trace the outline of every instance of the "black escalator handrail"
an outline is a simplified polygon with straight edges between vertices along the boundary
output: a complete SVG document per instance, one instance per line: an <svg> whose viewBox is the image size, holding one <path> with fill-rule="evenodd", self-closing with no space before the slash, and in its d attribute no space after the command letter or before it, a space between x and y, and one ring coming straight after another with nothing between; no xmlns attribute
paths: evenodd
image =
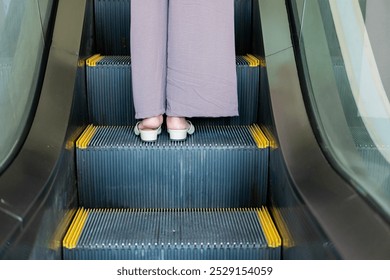
<svg viewBox="0 0 390 280"><path fill-rule="evenodd" d="M355 189L336 172L324 155L318 143L313 131L304 102L295 56L287 10L287 0L259 0L266 62L269 81L269 88L272 112L279 145L287 170L294 185L296 192L315 218L317 223L332 243L342 259L390 259L390 233L390 228L386 221L363 199L359 196Z"/></svg>
<svg viewBox="0 0 390 280"><path fill-rule="evenodd" d="M0 233L0 259L4 250L13 242L13 238L26 226L44 201L50 187L50 182L63 147L71 111L80 46L86 4L86 0L67 0L58 2L52 41L49 52L47 64L39 100L34 118L26 139L21 149L13 161L0 177Z"/></svg>

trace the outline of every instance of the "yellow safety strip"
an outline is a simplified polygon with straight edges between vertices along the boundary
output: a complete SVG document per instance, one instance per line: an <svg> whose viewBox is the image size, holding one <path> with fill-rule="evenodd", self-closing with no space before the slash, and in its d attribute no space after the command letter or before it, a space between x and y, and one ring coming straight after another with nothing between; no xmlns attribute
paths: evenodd
<svg viewBox="0 0 390 280"><path fill-rule="evenodd" d="M62 239L64 234L71 223L72 220L76 212L76 209L71 209L65 213L61 221L57 227L53 235L52 236L51 241L49 244L49 248L53 250L56 250L62 246Z"/></svg>
<svg viewBox="0 0 390 280"><path fill-rule="evenodd" d="M251 54L247 54L247 58L248 57L254 62L255 66L259 66L260 64L260 59L257 57Z"/></svg>
<svg viewBox="0 0 390 280"><path fill-rule="evenodd" d="M67 249L72 249L76 248L78 241L80 237L86 221L89 213L89 210L85 210L84 208L79 208L71 225L67 233L64 238L63 243L63 247Z"/></svg>
<svg viewBox="0 0 390 280"><path fill-rule="evenodd" d="M81 135L82 133L85 129L83 127L79 127L69 136L67 142L66 140L66 144L65 148L68 150L73 149L76 143L76 139L78 139Z"/></svg>
<svg viewBox="0 0 390 280"><path fill-rule="evenodd" d="M261 129L257 124L254 124L249 127L249 128L253 138L259 148L263 149L264 148L268 148L269 146L269 141Z"/></svg>
<svg viewBox="0 0 390 280"><path fill-rule="evenodd" d="M260 60L256 57L254 55L248 54L247 55L243 57L249 64L249 67L258 67L260 64Z"/></svg>
<svg viewBox="0 0 390 280"><path fill-rule="evenodd" d="M269 142L269 145L270 147L275 149L278 148L276 140L273 134L270 129L268 129L265 125L264 127L262 124L261 129L264 133Z"/></svg>
<svg viewBox="0 0 390 280"><path fill-rule="evenodd" d="M257 210L258 215L259 219L261 225L267 241L269 247L274 248L280 247L281 245L281 238L276 228L268 211L267 208L263 207L262 208Z"/></svg>
<svg viewBox="0 0 390 280"><path fill-rule="evenodd" d="M87 127L76 142L76 147L80 149L85 149L87 148L89 143L94 135L96 131L96 127L95 127L92 125L88 125Z"/></svg>
<svg viewBox="0 0 390 280"><path fill-rule="evenodd" d="M100 55L100 54L96 54L86 60L87 65L91 67L93 67L97 65L97 61L98 62L104 58L105 57Z"/></svg>
<svg viewBox="0 0 390 280"><path fill-rule="evenodd" d="M289 248L294 247L295 243L293 238L284 219L283 218L279 208L274 207L270 209L272 213L275 221L275 224L278 226L279 232L282 238L283 246Z"/></svg>

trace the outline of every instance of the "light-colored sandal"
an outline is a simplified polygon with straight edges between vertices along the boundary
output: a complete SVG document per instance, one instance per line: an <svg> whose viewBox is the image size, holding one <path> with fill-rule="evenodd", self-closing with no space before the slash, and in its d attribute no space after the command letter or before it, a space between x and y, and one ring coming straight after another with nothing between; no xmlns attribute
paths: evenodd
<svg viewBox="0 0 390 280"><path fill-rule="evenodd" d="M135 135L140 136L141 140L144 141L149 142L156 141L159 134L161 134L161 126L155 129L151 129L143 130L139 128L139 124L142 122L137 122L137 123L134 128L134 131Z"/></svg>
<svg viewBox="0 0 390 280"><path fill-rule="evenodd" d="M187 138L187 134L191 135L195 132L195 128L191 122L187 120L187 122L189 126L187 129L167 129L168 132L170 137L170 140L177 141L181 141L186 139Z"/></svg>

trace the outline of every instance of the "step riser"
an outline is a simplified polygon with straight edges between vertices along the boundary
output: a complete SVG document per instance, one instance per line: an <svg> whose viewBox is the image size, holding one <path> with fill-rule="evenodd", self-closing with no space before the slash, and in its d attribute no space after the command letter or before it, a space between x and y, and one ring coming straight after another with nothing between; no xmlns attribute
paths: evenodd
<svg viewBox="0 0 390 280"><path fill-rule="evenodd" d="M221 128L215 131L208 131L203 127L199 127L197 132L183 143L169 141L167 134L160 135L158 144L133 144L140 140L133 134L131 127L125 128L99 128L89 147L85 149L77 148L77 160L80 204L86 207L121 207L144 208L164 208L257 207L265 204L267 192L269 148L258 148L247 128ZM110 139L105 144L98 139ZM209 144L198 144L208 140Z"/></svg>
<svg viewBox="0 0 390 280"><path fill-rule="evenodd" d="M189 149L182 149L178 151L164 150L151 150L97 149L86 151L78 151L77 155L79 179L80 203L86 207L124 207L145 208L222 207L251 207L264 205L266 196L266 168L267 164L264 159L268 158L268 151L253 150L234 150L230 151Z"/></svg>
<svg viewBox="0 0 390 280"><path fill-rule="evenodd" d="M129 57L105 57L94 66L87 66L87 72L88 98L89 112L91 122L96 125L135 125L136 121L135 116L135 112L132 94L131 65ZM261 66L250 67L246 61L241 58L236 67L237 77L237 88L239 111L239 116L230 118L202 119L193 119L194 124L223 125L249 125L257 122L259 101L259 83L260 71L265 71Z"/></svg>
<svg viewBox="0 0 390 280"><path fill-rule="evenodd" d="M88 101L88 106L90 122L96 125L135 125L136 121L132 90L131 65L127 64L128 65L98 65L93 67L87 66L87 79Z"/></svg>

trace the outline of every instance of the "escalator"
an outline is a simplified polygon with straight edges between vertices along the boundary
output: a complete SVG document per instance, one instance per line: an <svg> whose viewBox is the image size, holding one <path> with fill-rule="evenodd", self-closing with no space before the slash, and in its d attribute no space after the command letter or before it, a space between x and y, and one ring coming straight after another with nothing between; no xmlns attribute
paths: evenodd
<svg viewBox="0 0 390 280"><path fill-rule="evenodd" d="M281 240L266 205L268 176L269 141L258 123L260 76L265 71L263 59L245 51L251 49L251 22L252 12L252 1L236 1L236 29L244 33L236 36L237 44L236 70L238 87L239 117L206 119L201 118L191 119L196 127L196 133L183 142L170 140L165 128L155 143L144 143L132 132L136 121L132 97L131 58L129 51L129 40L130 12L129 1L94 1L94 21L97 53L86 59L85 66L88 110L90 123L76 142L76 158L78 193L80 208L64 239L63 255L65 259L281 259Z"/></svg>
<svg viewBox="0 0 390 280"><path fill-rule="evenodd" d="M207 259L318 259L389 258L389 226L385 217L355 191L335 170L320 148L302 97L304 80L293 44L295 35L294 7L289 1L235 0L236 66L240 117L211 119L195 118L196 133L183 142L170 141L166 131L153 143L142 142L132 132L135 123L132 96L130 37L130 0L107 1L103 0L58 1L57 15L45 79L33 124L21 151L0 177L0 243L0 259L152 259L156 260Z"/></svg>

